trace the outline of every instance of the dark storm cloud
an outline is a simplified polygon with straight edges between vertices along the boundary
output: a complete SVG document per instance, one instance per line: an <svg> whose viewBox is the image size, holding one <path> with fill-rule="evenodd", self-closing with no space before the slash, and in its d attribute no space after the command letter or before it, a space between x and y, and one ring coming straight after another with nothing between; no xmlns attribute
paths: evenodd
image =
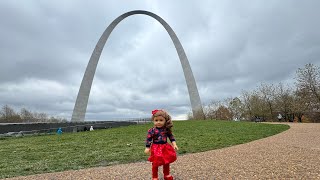
<svg viewBox="0 0 320 180"><path fill-rule="evenodd" d="M70 119L76 97L87 63L98 40L105 29L115 18L128 11L140 9L152 11L160 16L173 28L181 42L189 59L203 103L208 103L214 99L221 99L233 96L239 96L242 90L248 90L254 88L262 82L273 83L292 81L296 70L308 63L319 65L320 43L319 29L320 24L317 20L319 1L196 1L96 1L92 2L82 1L30 1L26 2L3 0L0 4L0 57L1 61L0 72L0 105L7 104L18 107L26 107L36 111L59 115ZM190 104L187 90L180 62L171 40L164 28L152 18L142 15L135 15L127 18L118 24L110 36L101 56L95 75L88 106L87 119L106 119L114 117L140 117L149 116L150 110L157 108L165 108L176 117L181 117L190 111Z"/></svg>

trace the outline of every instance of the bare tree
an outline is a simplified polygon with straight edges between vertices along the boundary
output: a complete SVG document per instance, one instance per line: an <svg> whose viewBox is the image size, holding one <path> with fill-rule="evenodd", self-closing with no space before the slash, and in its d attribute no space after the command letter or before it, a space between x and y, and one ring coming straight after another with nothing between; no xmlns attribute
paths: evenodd
<svg viewBox="0 0 320 180"><path fill-rule="evenodd" d="M12 108L8 105L4 105L2 108L0 114L1 112L1 122L5 122L9 123L14 122L21 122L21 119L19 115L15 112L13 108Z"/></svg>
<svg viewBox="0 0 320 180"><path fill-rule="evenodd" d="M218 107L222 105L222 102L218 100L212 100L209 105L207 105L205 109L206 119L217 119L217 113L216 115L217 109L220 108Z"/></svg>
<svg viewBox="0 0 320 180"><path fill-rule="evenodd" d="M306 64L304 68L299 68L296 73L296 83L297 90L300 94L300 97L305 98L310 100L310 107L314 110L319 111L320 109L320 68L310 63Z"/></svg>
<svg viewBox="0 0 320 180"><path fill-rule="evenodd" d="M268 119L273 120L274 110L275 92L275 88L273 84L270 85L262 83L261 84L258 89L259 89L260 95L264 102L267 106L269 111L268 115Z"/></svg>
<svg viewBox="0 0 320 180"><path fill-rule="evenodd" d="M303 91L296 90L294 93L292 105L292 110L294 114L298 119L298 122L302 122L302 116L308 112L310 108L310 99L308 98L306 98L306 96ZM314 120L315 122L315 119Z"/></svg>
<svg viewBox="0 0 320 180"><path fill-rule="evenodd" d="M205 105L204 104L203 109L206 119L210 119L210 120L214 119L214 118L211 112L212 112L211 109L212 107L210 105L209 103L209 105Z"/></svg>
<svg viewBox="0 0 320 180"><path fill-rule="evenodd" d="M45 113L39 113L39 115L38 116L41 122L45 122L48 121L48 115Z"/></svg>
<svg viewBox="0 0 320 180"><path fill-rule="evenodd" d="M251 120L253 117L254 116L252 110L252 104L250 102L251 96L250 92L246 91L242 91L242 93L241 98L243 99L242 103L243 101L243 114L247 120Z"/></svg>
<svg viewBox="0 0 320 180"><path fill-rule="evenodd" d="M221 120L232 120L232 114L226 106L222 105L221 106L220 105L216 111L216 119Z"/></svg>
<svg viewBox="0 0 320 180"><path fill-rule="evenodd" d="M260 95L257 91L254 91L251 97L250 102L252 105L250 106L254 107L252 109L255 116L256 117L263 118L261 119L265 120L267 115L269 111L269 109L266 102Z"/></svg>
<svg viewBox="0 0 320 180"><path fill-rule="evenodd" d="M13 108L12 108L8 105L4 105L0 110L0 123L10 123L29 122L66 122L68 121L64 118L51 116L49 120L47 113L44 113L32 112L26 109L27 108L22 108L20 111L20 113L16 113Z"/></svg>
<svg viewBox="0 0 320 180"><path fill-rule="evenodd" d="M31 112L25 108L22 108L20 111L20 116L22 120L22 121L27 122L33 121L33 116L32 112Z"/></svg>
<svg viewBox="0 0 320 180"><path fill-rule="evenodd" d="M290 118L292 113L294 113L294 109L293 109L295 97L291 88L289 85L284 85L281 83L280 83L276 86L275 87L275 106L277 113L279 113L284 117L285 121L289 121Z"/></svg>
<svg viewBox="0 0 320 180"><path fill-rule="evenodd" d="M187 115L187 120L195 120L193 118L192 111L193 110L190 110ZM204 111L205 113L205 108ZM50 119L51 121L51 118Z"/></svg>
<svg viewBox="0 0 320 180"><path fill-rule="evenodd" d="M6 119L15 115L15 113L14 109L8 106L9 105L4 105L2 108L2 109L1 113L2 117Z"/></svg>
<svg viewBox="0 0 320 180"><path fill-rule="evenodd" d="M248 92L244 91L242 94L243 101L244 107L244 113L248 119L252 120L254 118L258 118L256 117L263 118L264 121L266 118L266 116L269 111L269 109L266 102L261 96L259 92L257 91Z"/></svg>

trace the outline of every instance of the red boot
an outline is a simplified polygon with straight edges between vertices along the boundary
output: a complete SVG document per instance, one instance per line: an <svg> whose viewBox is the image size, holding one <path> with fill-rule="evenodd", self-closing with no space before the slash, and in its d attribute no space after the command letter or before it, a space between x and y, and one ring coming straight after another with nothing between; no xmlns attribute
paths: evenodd
<svg viewBox="0 0 320 180"><path fill-rule="evenodd" d="M164 177L164 180L173 180L173 176L171 175Z"/></svg>

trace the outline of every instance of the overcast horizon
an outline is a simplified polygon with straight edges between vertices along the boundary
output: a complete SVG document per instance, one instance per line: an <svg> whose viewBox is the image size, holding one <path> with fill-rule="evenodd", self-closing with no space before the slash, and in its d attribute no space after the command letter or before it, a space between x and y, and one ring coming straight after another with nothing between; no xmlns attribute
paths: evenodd
<svg viewBox="0 0 320 180"><path fill-rule="evenodd" d="M243 90L253 90L262 83L293 83L296 71L309 62L320 67L320 22L318 22L320 1L261 0L253 1L173 1L123 1L93 1L76 0L65 1L59 0L53 1L45 0L41 1L31 0L27 1L3 0L0 3L0 19L1 23L0 34L0 106L8 105L18 110L23 107L35 112L42 112L70 120L81 82L87 65L94 48L100 37L109 24L121 14L134 10L144 10L152 12L164 19L176 33L186 53L196 81L202 103L207 104L214 100L240 96ZM97 67L90 94L85 120L106 120L114 118L131 118L150 117L152 109L166 109L174 119L185 119L191 107L187 88L179 58L170 37L159 22L147 15L133 15L121 21L112 32L104 48Z"/></svg>

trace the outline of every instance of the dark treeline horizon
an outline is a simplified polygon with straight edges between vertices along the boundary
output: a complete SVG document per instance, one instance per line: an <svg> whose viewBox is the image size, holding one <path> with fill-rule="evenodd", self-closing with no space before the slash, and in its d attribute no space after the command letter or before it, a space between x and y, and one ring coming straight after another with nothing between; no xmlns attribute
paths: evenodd
<svg viewBox="0 0 320 180"><path fill-rule="evenodd" d="M48 116L46 113L40 112L42 113L36 112L32 112L29 110L25 108L21 108L20 111L21 112L16 112L13 108L8 105L5 105L1 108L0 113L0 123L22 123L41 122L52 122L50 123L59 122L66 122L68 121L64 118L52 116Z"/></svg>

